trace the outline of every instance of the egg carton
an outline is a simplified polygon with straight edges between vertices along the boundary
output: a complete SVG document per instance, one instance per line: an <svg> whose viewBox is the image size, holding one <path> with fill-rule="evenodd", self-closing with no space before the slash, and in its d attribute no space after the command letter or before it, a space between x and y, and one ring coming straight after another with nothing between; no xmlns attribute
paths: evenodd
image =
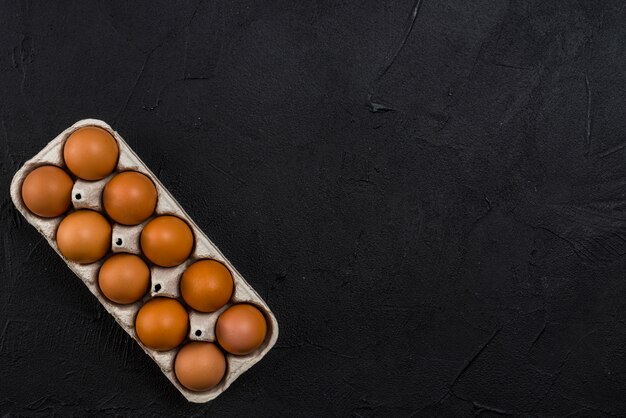
<svg viewBox="0 0 626 418"><path fill-rule="evenodd" d="M35 156L24 164L15 175L11 184L11 197L18 210L46 239L50 245L65 261L69 267L83 282L119 324L159 366L164 374L188 401L198 403L210 401L226 390L239 376L263 358L274 345L278 336L278 325L275 317L264 301L212 242L193 221L181 206L116 131L103 121L94 119L85 119L77 122L60 134ZM186 221L194 233L195 242L192 254L184 263L172 268L151 266L151 291L141 301L128 305L120 305L107 300L100 291L97 278L99 269L104 259L90 264L81 264L65 259L59 251L56 241L56 230L63 217L51 218L41 218L31 213L24 204L21 195L21 187L26 175L36 168L43 165L65 166L63 158L63 147L67 138L76 130L87 126L101 127L112 134L117 141L119 149L119 160L115 171L104 179L97 181L76 180L72 192L72 204L75 209L91 209L104 213L102 202L102 193L105 185L116 173L129 170L137 171L146 175L154 182L158 192L157 206L154 215L175 215ZM136 314L145 301L156 296L165 296L180 299L179 280L186 267L199 259L214 259L226 265L232 274L234 282L234 289L231 301L217 312L205 313L189 310L189 340L215 342L215 325L219 314L233 304L245 302L253 304L264 313L267 324L267 335L262 345L253 353L243 356L237 356L226 353L227 367L225 376L218 385L205 392L196 392L188 390L179 383L174 372L174 361L177 349L162 352L150 349L141 343L137 336L134 325ZM152 217L140 225L126 226L113 223L111 250L114 254L121 252L140 254L140 235L143 227Z"/></svg>

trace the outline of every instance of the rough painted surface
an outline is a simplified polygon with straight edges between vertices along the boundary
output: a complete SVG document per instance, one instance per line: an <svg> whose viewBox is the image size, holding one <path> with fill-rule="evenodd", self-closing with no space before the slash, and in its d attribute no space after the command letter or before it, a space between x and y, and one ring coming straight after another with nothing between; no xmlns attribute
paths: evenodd
<svg viewBox="0 0 626 418"><path fill-rule="evenodd" d="M0 413L11 415L286 415L493 415L594 416L626 415L626 159L624 104L626 93L626 11L622 1L475 1L357 2L147 1L132 7L114 1L36 2L4 0L0 2L0 213L2 221L0 276ZM277 347L216 400L206 405L188 404L9 202L8 186L14 171L66 126L83 117L97 117L111 123L271 306L282 327Z"/></svg>

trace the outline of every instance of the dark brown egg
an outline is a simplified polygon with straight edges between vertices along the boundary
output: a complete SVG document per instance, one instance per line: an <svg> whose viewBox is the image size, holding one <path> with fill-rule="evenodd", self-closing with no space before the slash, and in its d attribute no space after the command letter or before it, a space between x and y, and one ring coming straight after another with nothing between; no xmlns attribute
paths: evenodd
<svg viewBox="0 0 626 418"><path fill-rule="evenodd" d="M237 355L245 355L250 353L257 349L263 342L265 338L267 330L267 324L264 316L258 308L248 304L239 304L231 306L227 309L219 316L216 326L216 337L218 342L227 352Z"/></svg>
<svg viewBox="0 0 626 418"><path fill-rule="evenodd" d="M188 258L191 253L194 241L192 232L188 225L182 220L175 216L166 215L156 217L146 224L141 234L141 247L145 256L153 263L163 267L172 267L180 264Z"/></svg>
<svg viewBox="0 0 626 418"><path fill-rule="evenodd" d="M226 369L226 360L224 355L220 349L214 344L209 342L190 342L181 348L176 357L174 366L176 377L181 384L188 389L194 391L206 391L216 386L223 379Z"/></svg>
<svg viewBox="0 0 626 418"><path fill-rule="evenodd" d="M104 262L99 271L98 280L99 286L103 294L111 301L122 304L129 304L140 300L146 293L149 287L150 275L150 270L144 261L138 255L122 253L113 255Z"/></svg>
<svg viewBox="0 0 626 418"><path fill-rule="evenodd" d="M117 164L119 152L117 142L111 134L102 128L92 126L80 128L72 133L68 138L64 146L63 153L65 163L70 171L78 177L85 180L98 180L103 178L112 173Z"/></svg>
<svg viewBox="0 0 626 418"><path fill-rule="evenodd" d="M65 171L58 167L49 165L36 168L27 175L22 184L21 192L23 202L30 211L39 216L49 218L56 217L61 215L68 210L71 204L71 195L73 184L73 180Z"/></svg>
<svg viewBox="0 0 626 418"><path fill-rule="evenodd" d="M230 300L233 292L233 279L229 270L221 263L214 260L201 260L194 263L187 268L183 274L180 283L181 294L186 303L192 308L201 312L212 312L218 310Z"/></svg>
<svg viewBox="0 0 626 418"><path fill-rule="evenodd" d="M104 208L107 213L115 222L126 225L135 225L144 221L152 215L155 209L157 201L157 191L153 182L145 175L141 173L132 171L127 171L115 175L107 184L104 189L103 196L103 202Z"/></svg>
<svg viewBox="0 0 626 418"><path fill-rule="evenodd" d="M189 326L188 314L184 307L177 300L164 297L160 297L149 300L141 307L137 315L135 323L137 336L144 345L155 350L162 351L166 351L174 348L181 344L187 335Z"/></svg>
<svg viewBox="0 0 626 418"><path fill-rule="evenodd" d="M67 215L60 223L56 234L57 245L62 255L68 259L83 264L91 263L103 258L110 249L111 239L111 227L109 223L100 213L90 210L78 210Z"/></svg>

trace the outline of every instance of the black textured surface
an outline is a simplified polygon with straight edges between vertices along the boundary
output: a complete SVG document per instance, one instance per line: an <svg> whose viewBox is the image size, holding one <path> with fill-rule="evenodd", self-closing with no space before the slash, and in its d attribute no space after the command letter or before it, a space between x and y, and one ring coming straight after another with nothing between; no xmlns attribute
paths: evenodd
<svg viewBox="0 0 626 418"><path fill-rule="evenodd" d="M285 415L468 416L475 415L626 416L626 145L624 107L626 88L626 10L622 1L440 1L394 2L144 1L131 7L119 1L38 2L3 0L0 5L0 110L2 246L0 268L0 411L3 415L194 415L281 416ZM9 199L8 183L17 169L63 129L85 116L104 119L120 133L271 306L282 328L277 347L216 400L206 405L188 404L34 230L18 214Z"/></svg>

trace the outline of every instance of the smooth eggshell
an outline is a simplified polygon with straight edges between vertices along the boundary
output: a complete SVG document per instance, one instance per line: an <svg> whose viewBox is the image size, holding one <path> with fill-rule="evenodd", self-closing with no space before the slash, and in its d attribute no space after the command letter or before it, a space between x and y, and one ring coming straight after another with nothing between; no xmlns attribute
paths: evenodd
<svg viewBox="0 0 626 418"><path fill-rule="evenodd" d="M153 182L144 174L132 171L127 171L115 175L107 184L104 189L103 196L103 205L106 212L115 222L126 225L135 225L144 221L152 215L155 209L157 202L157 191Z"/></svg>
<svg viewBox="0 0 626 418"><path fill-rule="evenodd" d="M267 331L267 324L264 316L258 308L248 304L236 304L225 310L219 317L216 324L216 337L221 347L232 354L239 355L245 355L250 353L257 349L264 341Z"/></svg>
<svg viewBox="0 0 626 418"><path fill-rule="evenodd" d="M230 300L233 292L233 279L229 270L221 263L214 260L200 260L189 266L183 274L180 283L181 294L186 303L192 308L201 312L212 312L218 310Z"/></svg>
<svg viewBox="0 0 626 418"><path fill-rule="evenodd" d="M78 210L67 215L60 223L56 234L57 245L62 255L68 259L82 264L86 264L94 262L104 257L110 248L111 240L111 226L104 216L97 212L90 210Z"/></svg>
<svg viewBox="0 0 626 418"><path fill-rule="evenodd" d="M214 344L209 342L190 342L182 347L179 351L176 357L174 367L176 377L181 384L188 389L194 391L205 391L210 389L217 385L223 378L226 370L226 360L224 355L220 349Z"/></svg>
<svg viewBox="0 0 626 418"><path fill-rule="evenodd" d="M109 132L101 128L89 126L81 128L73 132L67 139L63 149L63 155L65 163L70 171L78 177L85 180L98 180L103 178L110 174L116 167L119 154L117 142Z"/></svg>
<svg viewBox="0 0 626 418"><path fill-rule="evenodd" d="M162 351L170 350L181 344L187 335L189 326L188 314L184 307L177 300L163 297L159 297L150 300L141 307L137 315L135 323L137 336L144 345L155 350Z"/></svg>
<svg viewBox="0 0 626 418"><path fill-rule="evenodd" d="M49 218L60 216L68 210L71 205L71 195L73 184L72 178L62 169L55 166L49 165L39 167L29 173L23 181L21 191L22 199L27 208L35 214L42 217Z"/></svg>
<svg viewBox="0 0 626 418"><path fill-rule="evenodd" d="M144 261L136 255L123 253L119 253L112 256L105 261L99 270L98 279L99 286L103 294L111 301L122 304L127 304L135 302L141 299L146 293L148 289L150 280L150 270Z"/></svg>
<svg viewBox="0 0 626 418"><path fill-rule="evenodd" d="M184 221L175 216L166 215L157 217L148 222L142 231L140 240L143 253L153 263L163 267L172 267L180 264L188 258L193 248L194 239L192 231Z"/></svg>

